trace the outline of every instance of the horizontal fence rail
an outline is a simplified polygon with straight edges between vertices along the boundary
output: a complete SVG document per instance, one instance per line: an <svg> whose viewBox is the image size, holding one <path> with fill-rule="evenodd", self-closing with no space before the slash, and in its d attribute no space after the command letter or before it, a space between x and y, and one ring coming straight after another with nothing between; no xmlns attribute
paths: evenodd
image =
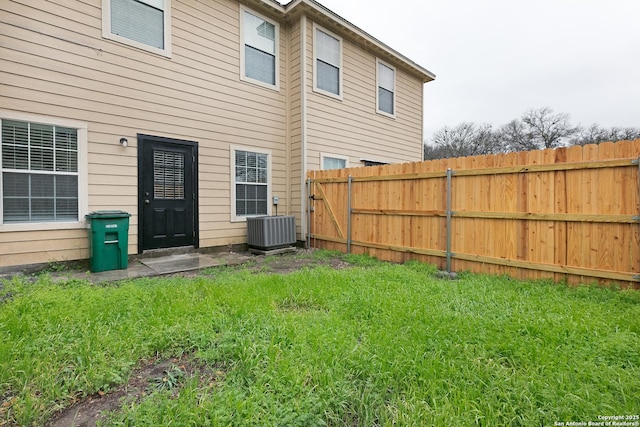
<svg viewBox="0 0 640 427"><path fill-rule="evenodd" d="M373 167L310 172L308 176L309 206L309 238L313 246L350 252L369 253L382 259L400 262L415 258L432 263L450 271L469 271L508 275L525 279L549 278L570 283L617 283L624 287L640 288L640 140L490 156L482 156Z"/></svg>

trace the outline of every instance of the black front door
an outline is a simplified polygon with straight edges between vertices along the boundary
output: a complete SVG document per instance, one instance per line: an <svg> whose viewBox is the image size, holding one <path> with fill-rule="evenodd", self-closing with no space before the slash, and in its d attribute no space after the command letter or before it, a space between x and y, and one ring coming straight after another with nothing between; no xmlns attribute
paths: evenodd
<svg viewBox="0 0 640 427"><path fill-rule="evenodd" d="M153 136L138 134L139 192L139 251L153 249L186 246L197 246L197 143Z"/></svg>

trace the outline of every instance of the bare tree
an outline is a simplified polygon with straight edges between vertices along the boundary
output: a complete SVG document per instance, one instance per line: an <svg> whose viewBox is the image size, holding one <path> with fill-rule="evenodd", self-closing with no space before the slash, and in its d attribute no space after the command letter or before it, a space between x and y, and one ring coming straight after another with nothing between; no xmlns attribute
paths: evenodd
<svg viewBox="0 0 640 427"><path fill-rule="evenodd" d="M612 127L610 131L610 140L613 141L631 140L640 139L640 128L627 127L625 128Z"/></svg>
<svg viewBox="0 0 640 427"><path fill-rule="evenodd" d="M569 114L561 113L556 114L548 106L537 110L530 110L523 115L522 120L525 125L528 126L529 130L541 148L555 148L563 145L567 139L576 133L579 128L571 126Z"/></svg>
<svg viewBox="0 0 640 427"><path fill-rule="evenodd" d="M608 140L608 130L601 128L597 124L593 124L586 128L581 128L576 135L571 141L571 145L580 145L582 146L590 144L598 144Z"/></svg>
<svg viewBox="0 0 640 427"><path fill-rule="evenodd" d="M431 160L448 158L450 157L446 151L446 150L441 147L430 144L425 141L423 147L423 160Z"/></svg>
<svg viewBox="0 0 640 427"><path fill-rule="evenodd" d="M511 151L520 151L560 147L569 143L569 138L578 132L579 128L571 126L569 114L563 113L554 113L552 109L548 107L544 107L536 110L530 110L524 113L520 119L511 121L500 130L505 143Z"/></svg>
<svg viewBox="0 0 640 427"><path fill-rule="evenodd" d="M625 140L632 140L640 138L640 128L629 127L625 128L613 127L608 129L599 127L597 124L593 124L586 128L581 128L575 137L571 141L571 145L579 145L583 146L589 144L598 144L604 142L613 142Z"/></svg>
<svg viewBox="0 0 640 427"><path fill-rule="evenodd" d="M479 125L469 122L464 122L452 127L445 127L435 132L430 144L425 143L423 155L425 160L456 157L461 157L513 151L527 151L573 145L597 144L602 142L640 139L640 127L622 127L602 128L598 125L594 124L586 128L571 125L569 115L564 113L555 113L549 106L535 110L529 110L522 115L520 119L513 120L496 130L489 124Z"/></svg>
<svg viewBox="0 0 640 427"><path fill-rule="evenodd" d="M438 154L441 158L460 157L496 153L502 151L502 146L498 145L499 140L494 133L491 126L487 124L479 126L469 122L465 122L453 127L445 127L437 131L434 135L432 141L435 147L432 151L432 154Z"/></svg>
<svg viewBox="0 0 640 427"><path fill-rule="evenodd" d="M511 121L502 127L499 132L501 138L508 151L525 151L534 150L539 148L531 133L530 133L525 125L522 121L516 119Z"/></svg>

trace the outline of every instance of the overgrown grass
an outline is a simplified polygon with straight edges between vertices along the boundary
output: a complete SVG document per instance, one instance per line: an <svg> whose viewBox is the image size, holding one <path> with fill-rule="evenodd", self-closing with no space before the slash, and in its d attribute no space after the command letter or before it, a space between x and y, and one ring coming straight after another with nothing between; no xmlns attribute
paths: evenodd
<svg viewBox="0 0 640 427"><path fill-rule="evenodd" d="M0 422L40 426L54 411L76 399L123 384L139 360L156 356L167 357L188 353L225 372L221 380L208 385L186 378L178 393L161 389L111 415L104 425L273 425L286 426L455 425L510 426L553 425L554 421L596 421L598 415L637 414L640 408L640 293L591 287L572 288L542 282L528 283L502 278L465 274L457 281L435 279L433 267L413 262L403 265L386 264L363 256L343 257L354 266L340 271L321 266L286 275L260 274L243 269L221 269L196 278L139 279L101 288L80 281L54 285L45 275L33 284L17 281L5 284L3 291L8 297L0 306Z"/></svg>

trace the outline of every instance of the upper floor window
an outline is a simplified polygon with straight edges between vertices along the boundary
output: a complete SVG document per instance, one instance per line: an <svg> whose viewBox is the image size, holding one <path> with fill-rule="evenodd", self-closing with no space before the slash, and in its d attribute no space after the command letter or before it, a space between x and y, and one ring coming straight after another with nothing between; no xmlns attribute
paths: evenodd
<svg viewBox="0 0 640 427"><path fill-rule="evenodd" d="M277 71L278 53L278 25L241 7L241 44L243 51L241 54L241 79L278 89L278 75Z"/></svg>
<svg viewBox="0 0 640 427"><path fill-rule="evenodd" d="M377 59L377 112L394 117L395 115L395 68Z"/></svg>
<svg viewBox="0 0 640 427"><path fill-rule="evenodd" d="M316 27L314 33L314 90L332 96L342 98L342 39L335 35L331 34L326 31Z"/></svg>
<svg viewBox="0 0 640 427"><path fill-rule="evenodd" d="M171 0L103 0L103 37L111 39L139 48L166 56L171 56L170 22Z"/></svg>
<svg viewBox="0 0 640 427"><path fill-rule="evenodd" d="M86 129L10 119L1 119L1 131L0 190L2 205L0 226L10 224L55 223L65 222L80 223L85 209L82 189L85 184L83 155L86 150L85 146Z"/></svg>

